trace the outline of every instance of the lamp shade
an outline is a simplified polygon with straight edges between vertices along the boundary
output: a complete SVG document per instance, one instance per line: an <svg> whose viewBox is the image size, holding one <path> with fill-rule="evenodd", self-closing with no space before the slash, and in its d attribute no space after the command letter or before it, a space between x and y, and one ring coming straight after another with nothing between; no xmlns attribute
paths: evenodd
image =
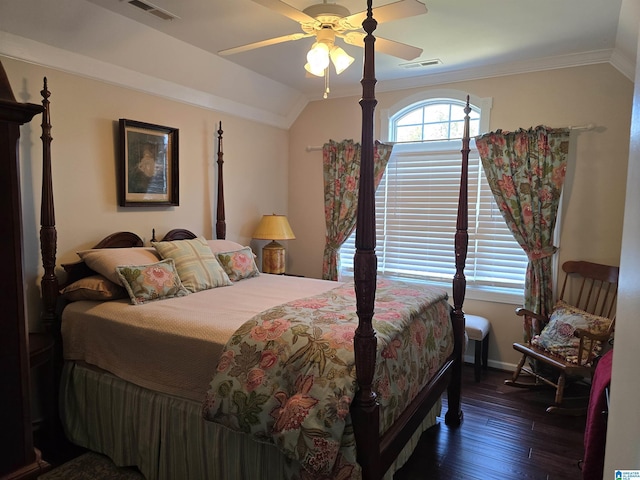
<svg viewBox="0 0 640 480"><path fill-rule="evenodd" d="M354 58L349 55L341 48L335 45L330 52L330 57L333 64L336 70L337 75L341 73L354 62Z"/></svg>
<svg viewBox="0 0 640 480"><path fill-rule="evenodd" d="M285 215L279 215L273 214L271 215L264 215L261 220L252 237L256 239L273 240L284 240L295 239L295 236Z"/></svg>
<svg viewBox="0 0 640 480"><path fill-rule="evenodd" d="M320 69L314 69L314 68L308 61L304 66L305 70L311 74L319 77L323 77L325 73L325 69L324 68Z"/></svg>
<svg viewBox="0 0 640 480"><path fill-rule="evenodd" d="M330 54L329 47L324 43L316 41L307 55L307 61L310 68L307 70L316 75L318 74L313 72L323 71L329 65L330 59Z"/></svg>

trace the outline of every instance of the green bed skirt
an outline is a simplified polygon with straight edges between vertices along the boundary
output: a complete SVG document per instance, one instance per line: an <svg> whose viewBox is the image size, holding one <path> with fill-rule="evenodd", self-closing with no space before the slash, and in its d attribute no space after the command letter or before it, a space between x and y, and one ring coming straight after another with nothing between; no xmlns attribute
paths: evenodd
<svg viewBox="0 0 640 480"><path fill-rule="evenodd" d="M74 444L108 456L119 466L136 466L148 480L214 480L247 479L258 480L295 479L297 468L272 444L260 443L246 435L203 420L200 402L157 393L137 386L105 372L67 361L63 369L60 393L60 413L67 437ZM391 480L393 472L406 462L424 430L435 424L442 404L438 401L385 477Z"/></svg>

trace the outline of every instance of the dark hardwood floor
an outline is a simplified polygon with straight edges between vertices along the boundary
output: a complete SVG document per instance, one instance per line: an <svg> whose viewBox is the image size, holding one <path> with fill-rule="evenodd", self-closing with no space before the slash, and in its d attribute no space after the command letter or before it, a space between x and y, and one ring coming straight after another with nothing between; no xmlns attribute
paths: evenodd
<svg viewBox="0 0 640 480"><path fill-rule="evenodd" d="M578 480L582 477L578 464L584 452L583 441L585 418L547 414L545 408L553 402L553 391L546 388L534 392L503 385L503 381L510 377L510 373L488 369L479 383L474 383L472 366L466 364L464 368L462 409L464 416L463 424L457 429L447 427L442 416L438 425L424 433L409 462L395 475L394 480L452 480ZM567 394L589 395L584 385L575 384ZM443 403L443 416L446 411L446 399Z"/></svg>

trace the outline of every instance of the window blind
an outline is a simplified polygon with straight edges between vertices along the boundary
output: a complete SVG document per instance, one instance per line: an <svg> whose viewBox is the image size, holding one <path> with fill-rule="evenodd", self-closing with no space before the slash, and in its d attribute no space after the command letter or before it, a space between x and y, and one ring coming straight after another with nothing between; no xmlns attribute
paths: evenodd
<svg viewBox="0 0 640 480"><path fill-rule="evenodd" d="M452 140L425 144L396 144L384 175L376 193L376 214L378 273L383 276L424 280L432 282L450 284L455 271L454 238L455 234L461 170L461 140ZM465 271L468 287L479 286L514 293L523 292L527 258L509 230L496 204L481 167L477 150L472 146L469 158L469 245ZM355 233L340 249L340 272L342 276L351 276L353 271L353 257L355 253Z"/></svg>

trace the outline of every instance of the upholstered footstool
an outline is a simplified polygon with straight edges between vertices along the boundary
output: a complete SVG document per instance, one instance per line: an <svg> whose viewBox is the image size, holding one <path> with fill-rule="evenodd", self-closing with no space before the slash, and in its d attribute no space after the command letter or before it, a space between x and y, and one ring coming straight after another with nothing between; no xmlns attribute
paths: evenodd
<svg viewBox="0 0 640 480"><path fill-rule="evenodd" d="M474 372L475 380L476 382L480 381L482 367L486 370L488 362L488 348L489 342L490 322L485 318L477 315L465 314L465 329L469 340L475 341Z"/></svg>

